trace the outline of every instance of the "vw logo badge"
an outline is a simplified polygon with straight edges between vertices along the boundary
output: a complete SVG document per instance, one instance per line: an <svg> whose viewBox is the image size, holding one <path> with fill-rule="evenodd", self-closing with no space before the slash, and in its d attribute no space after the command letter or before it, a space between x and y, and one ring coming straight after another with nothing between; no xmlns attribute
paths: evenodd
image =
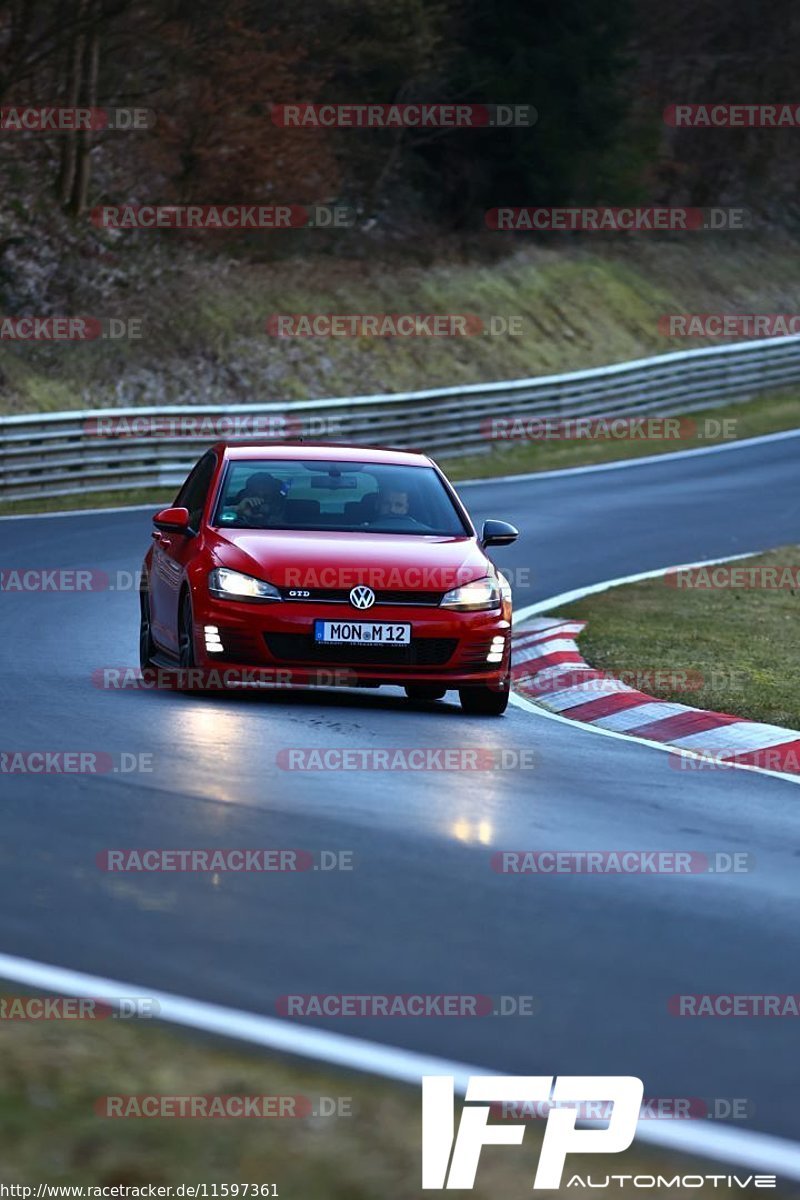
<svg viewBox="0 0 800 1200"><path fill-rule="evenodd" d="M351 590L349 596L350 602L356 609L365 610L371 608L374 604L376 599L374 591L368 586L358 585Z"/></svg>

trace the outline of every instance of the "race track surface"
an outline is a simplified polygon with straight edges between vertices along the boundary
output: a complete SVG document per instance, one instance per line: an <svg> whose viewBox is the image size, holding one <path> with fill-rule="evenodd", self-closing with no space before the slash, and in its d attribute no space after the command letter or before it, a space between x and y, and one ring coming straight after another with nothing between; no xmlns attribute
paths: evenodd
<svg viewBox="0 0 800 1200"><path fill-rule="evenodd" d="M80 749L153 754L153 772L88 776L4 776L0 884L0 951L134 983L275 1016L277 998L288 993L473 993L538 997L535 1018L353 1019L315 1022L337 1031L515 1073L638 1074L648 1096L746 1099L755 1110L746 1127L797 1138L796 1025L789 1019L676 1019L667 1010L674 993L790 993L797 990L797 879L800 850L800 792L789 782L740 771L677 772L665 753L554 722L511 707L503 719L464 718L455 702L411 707L397 691L200 696L94 687L92 670L136 663L138 608L134 589L120 592L3 594L3 749ZM530 585L516 588L517 606L605 578L800 541L799 440L791 437L739 449L608 470L466 485L459 489L474 518L508 518L524 531L516 546L496 553L499 566L531 569ZM149 542L149 512L0 521L0 568L79 567L134 572ZM501 849L624 849L750 852L756 869L744 875L514 877L492 871L490 854ZM94 857L108 847L263 847L352 850L352 873L111 875L98 870ZM298 772L279 769L275 756L285 747L476 746L535 749L536 769L462 773Z"/></svg>

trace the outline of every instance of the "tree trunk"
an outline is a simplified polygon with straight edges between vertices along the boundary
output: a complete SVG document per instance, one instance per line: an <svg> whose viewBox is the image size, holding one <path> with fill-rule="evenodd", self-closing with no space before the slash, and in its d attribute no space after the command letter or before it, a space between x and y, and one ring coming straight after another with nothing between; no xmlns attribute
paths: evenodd
<svg viewBox="0 0 800 1200"><path fill-rule="evenodd" d="M64 107L73 108L78 106L80 96L86 38L84 21L88 7L88 0L73 0L71 17L76 23L67 58L63 101ZM62 135L59 177L57 187L59 201L65 209L69 204L75 181L77 155L76 132L69 132ZM65 14L69 6L65 4L64 8Z"/></svg>
<svg viewBox="0 0 800 1200"><path fill-rule="evenodd" d="M72 193L69 204L69 210L72 215L80 215L87 209L91 167L91 144L92 134L89 129L81 129L76 136L76 159ZM83 77L83 102L85 106L94 109L97 103L97 87L99 67L99 32L96 19L99 14L97 0L94 0L89 14L93 22L87 34L85 45Z"/></svg>

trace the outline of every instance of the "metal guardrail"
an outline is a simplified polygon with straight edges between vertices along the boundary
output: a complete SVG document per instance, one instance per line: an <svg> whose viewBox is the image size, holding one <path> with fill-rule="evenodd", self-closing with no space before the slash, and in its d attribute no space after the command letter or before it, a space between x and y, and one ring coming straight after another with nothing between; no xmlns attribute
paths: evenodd
<svg viewBox="0 0 800 1200"><path fill-rule="evenodd" d="M606 416L647 413L666 415L712 407L800 383L800 335L674 353L566 374L409 393L312 400L304 402L217 406L141 407L0 417L0 501L128 489L178 487L204 448L224 435L225 423L232 427L227 441L249 441L268 425L274 437L284 420L291 435L299 428L313 441L321 420L326 432L316 440L388 445L422 449L435 455L452 456L485 452L491 448L484 422L493 417L525 418ZM193 430L157 432L166 421L207 422ZM148 431L136 435L134 421L147 421Z"/></svg>

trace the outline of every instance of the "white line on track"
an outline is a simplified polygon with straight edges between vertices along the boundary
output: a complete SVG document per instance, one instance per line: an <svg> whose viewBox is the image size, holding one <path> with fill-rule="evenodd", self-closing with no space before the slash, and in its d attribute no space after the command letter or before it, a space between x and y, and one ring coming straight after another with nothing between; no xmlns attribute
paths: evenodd
<svg viewBox="0 0 800 1200"><path fill-rule="evenodd" d="M641 466L748 448L754 446L800 437L800 429L793 429L714 445L594 464L526 473L470 480L456 481L456 487L495 483L528 481L596 472L629 469Z"/></svg>
<svg viewBox="0 0 800 1200"><path fill-rule="evenodd" d="M652 579L670 573L737 561L755 556L764 551L752 551L742 554L732 555L675 566L671 565L639 573L604 581L572 590L549 597L514 612L513 621L514 626L522 623L533 615L550 612L553 608L571 603L589 596L620 586Z"/></svg>
<svg viewBox="0 0 800 1200"><path fill-rule="evenodd" d="M591 595L601 593L615 587L659 577L668 572L692 569L753 557L760 552L751 552L746 554L734 555L676 566L671 566L606 581L552 596L515 612L513 618L513 626L518 626L532 616L547 612ZM589 722L580 722L551 711L512 691L510 700L518 707L533 715L560 722L596 735L613 738L645 746L661 751L700 760L702 755L683 750L672 745L608 729ZM748 771L780 779L796 785L800 784L800 776L772 770L757 765L732 762L718 769Z"/></svg>
<svg viewBox="0 0 800 1200"><path fill-rule="evenodd" d="M257 1045L281 1053L308 1058L340 1068L360 1071L407 1084L417 1084L425 1074L446 1074L454 1076L457 1090L463 1095L469 1076L496 1073L482 1068L309 1027L301 1027L290 1022L207 1003L127 982L119 982L15 956L0 953L0 978L47 992L104 1000L112 1004L121 997L142 996L158 1002L160 1020ZM661 1120L640 1120L636 1141L679 1153L696 1156L755 1171L765 1171L800 1181L800 1144L766 1134L697 1121Z"/></svg>

